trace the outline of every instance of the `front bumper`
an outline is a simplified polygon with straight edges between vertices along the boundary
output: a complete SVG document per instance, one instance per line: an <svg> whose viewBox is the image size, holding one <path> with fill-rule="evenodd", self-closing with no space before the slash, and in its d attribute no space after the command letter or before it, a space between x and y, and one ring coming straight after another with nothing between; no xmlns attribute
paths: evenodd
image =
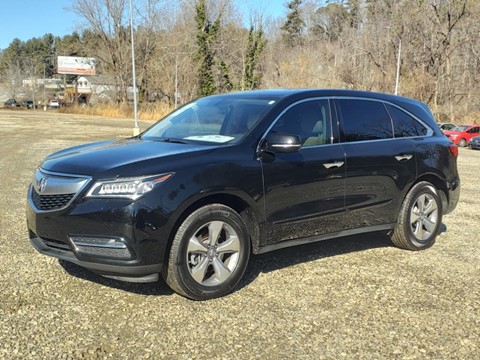
<svg viewBox="0 0 480 360"><path fill-rule="evenodd" d="M29 188L26 216L30 239L33 246L39 253L74 263L104 276L130 282L148 282L157 281L163 266L168 237L164 230L168 217L163 215L157 207L148 202L111 199L86 199L80 196L71 203L67 208L56 211L39 211L32 200L32 187Z"/></svg>
<svg viewBox="0 0 480 360"><path fill-rule="evenodd" d="M72 251L62 250L49 246L44 239L37 237L32 237L30 240L33 247L42 254L53 257L73 263L97 273L106 277L129 282L156 282L159 278L159 274L162 269L162 265L160 264L137 266L114 265L97 262L92 262L82 261L77 258Z"/></svg>

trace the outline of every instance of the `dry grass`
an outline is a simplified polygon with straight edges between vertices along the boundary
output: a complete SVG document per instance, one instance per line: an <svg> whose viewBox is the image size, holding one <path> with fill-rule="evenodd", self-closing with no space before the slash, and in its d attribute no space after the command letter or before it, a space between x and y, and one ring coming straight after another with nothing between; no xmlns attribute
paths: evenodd
<svg viewBox="0 0 480 360"><path fill-rule="evenodd" d="M116 118L131 118L134 116L133 111L133 105L129 104L98 104L94 106L85 106L77 105L61 108L59 112L66 113L109 117ZM141 104L138 110L138 115L140 120L158 120L173 110L173 108L167 104L163 103L148 103L144 104Z"/></svg>
<svg viewBox="0 0 480 360"><path fill-rule="evenodd" d="M171 106L164 103L147 103L142 105L139 109L139 113L138 114L140 119L145 120L157 120L163 117L175 109Z"/></svg>
<svg viewBox="0 0 480 360"><path fill-rule="evenodd" d="M480 124L480 113L476 112L471 112L463 117L461 120L459 116L457 119L458 119L457 123L472 125L472 124L476 125Z"/></svg>

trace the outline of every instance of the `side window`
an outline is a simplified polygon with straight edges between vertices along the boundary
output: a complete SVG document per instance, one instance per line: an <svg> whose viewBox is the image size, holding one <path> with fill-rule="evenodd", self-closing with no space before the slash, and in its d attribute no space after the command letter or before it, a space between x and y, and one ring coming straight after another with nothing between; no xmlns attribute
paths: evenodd
<svg viewBox="0 0 480 360"><path fill-rule="evenodd" d="M391 105L387 104L387 108L392 118L394 126L394 134L395 138L404 137L425 136L428 132L427 128L403 111Z"/></svg>
<svg viewBox="0 0 480 360"><path fill-rule="evenodd" d="M303 147L315 146L330 143L331 133L330 110L328 100L311 100L294 105L281 116L270 131L274 132L301 136Z"/></svg>
<svg viewBox="0 0 480 360"><path fill-rule="evenodd" d="M356 141L387 139L393 137L392 123L383 103L375 101L348 99L338 99L340 113L343 123L343 141L349 142Z"/></svg>

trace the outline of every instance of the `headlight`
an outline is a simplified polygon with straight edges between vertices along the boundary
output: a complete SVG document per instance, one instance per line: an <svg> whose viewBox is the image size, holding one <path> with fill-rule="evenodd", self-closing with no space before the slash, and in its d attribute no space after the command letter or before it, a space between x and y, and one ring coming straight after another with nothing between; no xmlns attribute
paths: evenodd
<svg viewBox="0 0 480 360"><path fill-rule="evenodd" d="M171 173L153 176L129 178L119 178L112 180L97 180L87 194L86 197L105 198L126 198L135 200L152 190L159 184L164 182L174 175Z"/></svg>

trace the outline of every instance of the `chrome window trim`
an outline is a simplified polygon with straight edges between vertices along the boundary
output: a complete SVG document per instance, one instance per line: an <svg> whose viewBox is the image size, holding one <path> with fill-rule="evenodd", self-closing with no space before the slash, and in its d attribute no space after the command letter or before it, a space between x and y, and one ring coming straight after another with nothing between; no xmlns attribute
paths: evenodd
<svg viewBox="0 0 480 360"><path fill-rule="evenodd" d="M393 119L385 106L385 110L389 116L392 123L392 129L393 135L392 139L413 139L434 136L434 131L430 126L413 114L406 109L402 107L387 100L371 98L366 97L344 96L332 96L331 99L334 100L364 100L369 101L380 102L385 105L386 104L390 105L404 112L418 122L428 130L426 135L403 137L395 137L393 122ZM367 141L390 140L388 139L377 139L373 140L352 141L348 143L354 143ZM346 143L346 141L341 141L341 143Z"/></svg>
<svg viewBox="0 0 480 360"><path fill-rule="evenodd" d="M260 146L266 138L268 134L282 116L292 107L304 102L319 100L327 100L329 104L329 111L331 132L330 143L310 146L305 148L302 146L299 151L306 149L315 148L331 145L335 145L334 139L332 108L332 101L337 100L359 100L379 102L383 104L386 112L390 118L392 126L392 131L393 137L385 139L363 140L347 142L339 140L338 144L349 144L369 142L374 142L407 139L415 139L434 136L434 131L430 126L406 109L398 105L387 100L358 96L340 96L336 95L334 96L319 96L302 99L291 104L287 107L275 118L259 140L257 147L257 153L261 152ZM395 137L393 119L385 105L386 104L390 105L404 112L427 129L427 134L423 135L406 137ZM338 113L337 115L337 121L338 119Z"/></svg>

